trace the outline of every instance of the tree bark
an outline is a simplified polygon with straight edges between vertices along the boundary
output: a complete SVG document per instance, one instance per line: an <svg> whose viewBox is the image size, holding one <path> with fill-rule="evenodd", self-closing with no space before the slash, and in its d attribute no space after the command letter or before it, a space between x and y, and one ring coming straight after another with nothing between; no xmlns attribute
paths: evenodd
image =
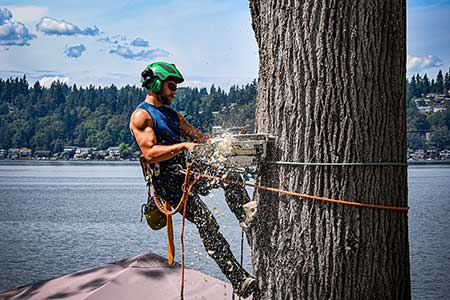
<svg viewBox="0 0 450 300"><path fill-rule="evenodd" d="M321 0L249 0L252 22L259 49L259 76L257 88L256 117L257 132L276 135L275 147L268 157L268 161L329 162L385 162L406 163L406 126L405 109L406 53L406 0L361 0L355 1ZM259 289L253 299L410 299L410 281L407 213L319 202L257 190L254 197L257 202L257 212L252 225L252 258ZM281 166L268 163L261 169L259 184L302 193L357 202L407 207L407 168L403 166Z"/></svg>

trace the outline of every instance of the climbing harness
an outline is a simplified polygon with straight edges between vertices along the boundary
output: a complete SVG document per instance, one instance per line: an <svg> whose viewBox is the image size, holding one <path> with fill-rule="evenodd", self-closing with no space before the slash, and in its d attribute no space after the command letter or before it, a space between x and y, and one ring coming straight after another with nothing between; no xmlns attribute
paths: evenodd
<svg viewBox="0 0 450 300"><path fill-rule="evenodd" d="M200 178L199 176L195 175L192 176L191 167L193 162L189 163L189 162L186 163L185 176L184 182L182 186L182 196L177 206L173 209L167 200L163 204L157 195L152 181L153 173L153 169L148 167L145 158L141 157L140 162L150 188L151 188L151 196L160 214L164 216L166 220L168 239L168 264L172 265L174 262L175 251L173 235L173 227L172 216L179 212L182 208L182 223L180 239L181 243L181 280L180 299L184 299L184 283L185 265L184 234L186 213L187 203L192 189ZM153 223L152 217L160 218L160 216L155 213L151 214L152 210L146 217L149 225Z"/></svg>
<svg viewBox="0 0 450 300"><path fill-rule="evenodd" d="M141 206L141 223L144 216L147 222L147 223L152 230L158 230L163 228L166 226L167 220L166 216L162 213L159 210L153 203L153 195L154 191L151 185L151 180L155 172L155 170L149 167L144 157L142 155L140 158L140 163L144 178L147 186L149 190L149 194L148 196L147 203Z"/></svg>

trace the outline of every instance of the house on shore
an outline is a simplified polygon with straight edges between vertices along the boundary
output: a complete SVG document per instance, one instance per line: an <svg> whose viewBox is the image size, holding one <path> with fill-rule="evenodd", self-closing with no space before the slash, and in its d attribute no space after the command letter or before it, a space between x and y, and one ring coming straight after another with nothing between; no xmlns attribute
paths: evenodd
<svg viewBox="0 0 450 300"><path fill-rule="evenodd" d="M51 151L47 150L38 150L34 151L33 157L36 159L50 159L51 155Z"/></svg>
<svg viewBox="0 0 450 300"><path fill-rule="evenodd" d="M449 149L445 149L445 150L440 151L439 156L441 160L450 159L450 151Z"/></svg>
<svg viewBox="0 0 450 300"><path fill-rule="evenodd" d="M0 149L0 159L4 159L6 158L8 154L7 150L3 149Z"/></svg>
<svg viewBox="0 0 450 300"><path fill-rule="evenodd" d="M18 159L19 157L19 155L20 149L16 148L10 148L8 151L8 155L7 157L11 159Z"/></svg>
<svg viewBox="0 0 450 300"><path fill-rule="evenodd" d="M19 152L19 158L23 160L26 160L31 158L32 156L32 150L28 148L21 148Z"/></svg>
<svg viewBox="0 0 450 300"><path fill-rule="evenodd" d="M110 160L116 160L120 159L120 153L118 145L117 147L110 147L107 149L108 155L105 159Z"/></svg>
<svg viewBox="0 0 450 300"><path fill-rule="evenodd" d="M423 149L419 149L417 150L412 154L412 158L416 160L425 159L425 151Z"/></svg>
<svg viewBox="0 0 450 300"><path fill-rule="evenodd" d="M75 151L74 157L73 157L75 160L80 159L89 159L90 154L97 149L92 147L77 147Z"/></svg>

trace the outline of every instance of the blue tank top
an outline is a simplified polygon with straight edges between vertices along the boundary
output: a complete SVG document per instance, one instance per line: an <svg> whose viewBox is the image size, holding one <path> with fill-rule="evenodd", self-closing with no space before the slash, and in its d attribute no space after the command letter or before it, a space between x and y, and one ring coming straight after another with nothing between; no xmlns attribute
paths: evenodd
<svg viewBox="0 0 450 300"><path fill-rule="evenodd" d="M181 132L179 116L176 111L170 108L165 106L157 107L144 101L138 105L135 109L143 109L148 113L152 120L152 128L156 136L158 146L159 145L170 145L182 142L181 141L180 130ZM169 160L159 163L162 165L184 164L184 155L180 154Z"/></svg>

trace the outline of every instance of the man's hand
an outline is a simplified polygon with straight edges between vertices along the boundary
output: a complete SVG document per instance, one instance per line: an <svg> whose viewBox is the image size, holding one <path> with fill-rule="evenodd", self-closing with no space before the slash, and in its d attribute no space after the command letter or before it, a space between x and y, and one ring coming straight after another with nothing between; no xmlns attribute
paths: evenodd
<svg viewBox="0 0 450 300"><path fill-rule="evenodd" d="M184 142L183 145L186 151L187 150L193 150L193 149L196 144L197 143L188 142Z"/></svg>

